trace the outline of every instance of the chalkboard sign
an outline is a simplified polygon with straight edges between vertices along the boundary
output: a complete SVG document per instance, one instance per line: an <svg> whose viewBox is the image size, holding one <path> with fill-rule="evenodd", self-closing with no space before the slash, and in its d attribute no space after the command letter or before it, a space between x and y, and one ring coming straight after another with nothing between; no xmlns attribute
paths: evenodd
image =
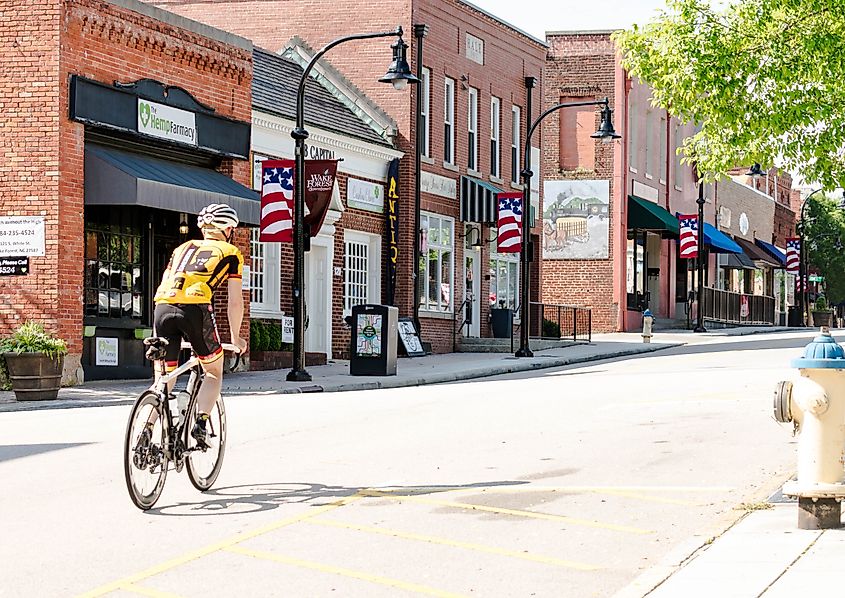
<svg viewBox="0 0 845 598"><path fill-rule="evenodd" d="M398 319L398 331L404 352L408 357L423 356L426 354L419 337L419 333L415 327L413 319L409 317L403 317Z"/></svg>

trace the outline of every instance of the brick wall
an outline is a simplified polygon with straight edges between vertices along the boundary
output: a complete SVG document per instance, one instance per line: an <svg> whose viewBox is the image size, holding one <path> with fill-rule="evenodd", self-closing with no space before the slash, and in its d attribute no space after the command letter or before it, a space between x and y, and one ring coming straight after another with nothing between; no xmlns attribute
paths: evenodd
<svg viewBox="0 0 845 598"><path fill-rule="evenodd" d="M68 341L70 351L65 370L70 379L76 375L82 348L82 306L84 199L83 180L84 126L67 118L70 74L77 74L106 83L152 78L190 90L200 102L214 107L220 115L248 121L251 113L251 52L112 4L90 0L68 0L23 4L4 2L0 39L9 67L0 84L0 97L6 117L2 126L9 128L5 158L0 167L0 210L4 214L43 214L47 221L47 256L32 259L32 275L14 280L0 280L0 292L9 299L0 313L0 334L17 325L23 313L41 320ZM244 184L249 182L249 164L235 161L220 168ZM247 250L242 232L238 237L242 250Z"/></svg>
<svg viewBox="0 0 845 598"><path fill-rule="evenodd" d="M546 38L550 46L544 72L543 109L547 109L562 101L588 101L608 97L612 107L625 100L615 93L616 55L614 47L607 34L550 34ZM614 300L614 258L618 249L615 243L617 222L611 217L610 222L608 259L586 260L543 260L541 300L546 303L575 305L592 308L592 324L594 332L616 331L621 324L618 320L619 306ZM542 159L544 180L606 179L610 181L610 197L609 214L614 212L615 186L613 156L614 144L606 145L594 140L594 163L590 169L581 164L578 170L568 171L561 168L561 123L572 117L563 113L560 117L550 116L544 121ZM593 121L588 124L594 132L598 128L600 120L599 111L595 109ZM614 123L619 131L623 123L617 119Z"/></svg>

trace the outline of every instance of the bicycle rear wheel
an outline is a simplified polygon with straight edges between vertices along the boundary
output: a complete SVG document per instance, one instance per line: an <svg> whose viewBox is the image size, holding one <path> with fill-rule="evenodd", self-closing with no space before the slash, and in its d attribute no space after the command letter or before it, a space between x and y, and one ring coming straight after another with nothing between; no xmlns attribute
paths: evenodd
<svg viewBox="0 0 845 598"><path fill-rule="evenodd" d="M191 435L190 431L197 416L198 408L196 398L192 401L189 418L185 427L186 444L188 448L187 469L188 476L193 486L201 491L208 490L214 484L221 470L226 443L226 415L222 395L217 400L216 405L209 417L207 424L207 443L209 447L205 449L198 448L197 443Z"/></svg>
<svg viewBox="0 0 845 598"><path fill-rule="evenodd" d="M163 410L167 408L166 403L162 404L157 393L148 390L141 395L133 406L127 426L125 439L124 456L125 480L130 497L135 505L142 510L148 510L156 503L163 489L168 469L168 461L165 449L168 442L167 419Z"/></svg>

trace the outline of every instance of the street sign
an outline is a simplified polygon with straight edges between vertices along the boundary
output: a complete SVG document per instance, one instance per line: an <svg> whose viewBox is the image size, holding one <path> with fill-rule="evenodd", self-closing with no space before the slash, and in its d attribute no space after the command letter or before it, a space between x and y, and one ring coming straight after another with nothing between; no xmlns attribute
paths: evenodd
<svg viewBox="0 0 845 598"><path fill-rule="evenodd" d="M825 281L823 276L815 275L810 275L808 279L810 283L811 282L821 282Z"/></svg>

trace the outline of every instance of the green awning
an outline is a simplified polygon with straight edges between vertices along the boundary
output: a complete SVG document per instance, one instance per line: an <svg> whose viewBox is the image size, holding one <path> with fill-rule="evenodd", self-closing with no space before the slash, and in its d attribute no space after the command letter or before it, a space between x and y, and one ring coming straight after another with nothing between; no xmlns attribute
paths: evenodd
<svg viewBox="0 0 845 598"><path fill-rule="evenodd" d="M629 194L627 228L657 232L665 236L679 236L679 224L677 218L658 204Z"/></svg>

